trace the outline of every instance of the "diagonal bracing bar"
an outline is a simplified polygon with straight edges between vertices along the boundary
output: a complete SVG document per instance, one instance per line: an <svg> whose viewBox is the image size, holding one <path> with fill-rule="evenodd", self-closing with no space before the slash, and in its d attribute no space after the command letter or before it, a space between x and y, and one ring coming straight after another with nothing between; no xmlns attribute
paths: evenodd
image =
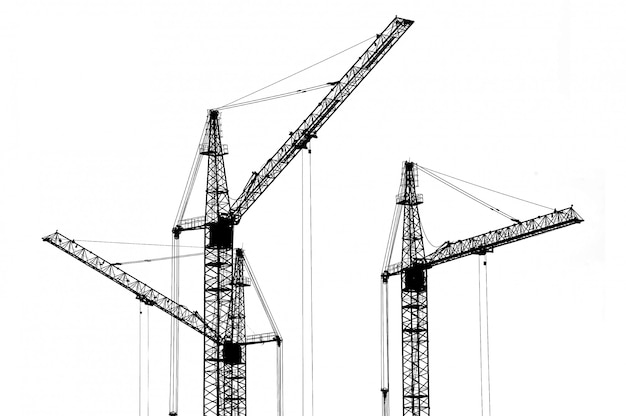
<svg viewBox="0 0 626 416"><path fill-rule="evenodd" d="M222 144L219 111L210 110L205 142L206 146L199 151L208 158L205 205L204 250L204 319L209 328L216 333L218 339L224 339L229 323L230 304L233 286L233 225L230 216L230 202L224 160L226 149ZM227 376L225 366L227 347L215 343L206 337L204 343L204 415L226 415L225 377Z"/></svg>

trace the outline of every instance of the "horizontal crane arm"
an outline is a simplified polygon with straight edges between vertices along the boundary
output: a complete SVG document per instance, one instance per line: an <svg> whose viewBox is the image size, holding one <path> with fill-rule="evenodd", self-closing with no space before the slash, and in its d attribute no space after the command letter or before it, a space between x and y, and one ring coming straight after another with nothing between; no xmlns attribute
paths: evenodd
<svg viewBox="0 0 626 416"><path fill-rule="evenodd" d="M261 344L271 342L276 342L281 345L282 339L279 334L273 332L271 333L267 333L248 335L246 337L246 341L242 344L246 345Z"/></svg>
<svg viewBox="0 0 626 416"><path fill-rule="evenodd" d="M473 254L480 254L490 251L495 248L537 235L578 223L583 222L582 218L574 209L570 207L531 219L466 239L453 242L447 242L438 248L432 253L426 256L425 263L427 268ZM402 270L401 262L387 267L386 275L399 274Z"/></svg>
<svg viewBox="0 0 626 416"><path fill-rule="evenodd" d="M490 251L496 247L501 246L567 226L579 223L583 221L582 217L571 207L541 216L473 237L455 242L447 242L425 258L428 266L432 266L450 261L473 254L478 254Z"/></svg>
<svg viewBox="0 0 626 416"><path fill-rule="evenodd" d="M151 306L155 306L213 341L219 343L217 337L213 334L206 332L208 327L198 312L193 312L179 304L147 285L110 263L80 245L59 233L60 232L56 232L43 238L43 241L47 242L58 248L128 290L136 295L139 300Z"/></svg>
<svg viewBox="0 0 626 416"><path fill-rule="evenodd" d="M295 157L309 142L356 88L413 23L409 20L395 17L391 22L366 50L305 119L295 131L291 133L288 139L262 167L259 171L254 173L245 186L242 193L233 204L231 211L234 222L239 223L243 215Z"/></svg>

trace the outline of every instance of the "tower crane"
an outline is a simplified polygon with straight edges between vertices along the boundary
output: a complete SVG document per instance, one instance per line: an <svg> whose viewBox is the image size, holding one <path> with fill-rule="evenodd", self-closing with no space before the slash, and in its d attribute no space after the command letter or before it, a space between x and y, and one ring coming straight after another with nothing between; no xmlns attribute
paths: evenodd
<svg viewBox="0 0 626 416"><path fill-rule="evenodd" d="M232 273L233 236L235 225L239 224L243 216L303 148L307 148L309 141L316 136L321 128L402 36L414 22L396 16L366 50L331 89L327 94L274 154L258 171L252 173L241 194L231 204L224 163L227 148L221 142L220 114L218 110L210 110L205 128L205 134L199 149L200 154L208 157L205 216L183 219L184 212L191 189L188 183L173 231L174 241L177 245L180 234L185 231L203 229L205 237L205 286L204 319L219 338L227 330L233 292L229 286ZM227 378L232 376L226 366L222 365L224 358L223 346L215 343L209 338L205 338L204 361L204 415L226 415L227 401L245 401L245 388L230 392L226 399L224 386ZM236 340L230 340L229 348L237 355L244 354ZM233 365L245 367L245 361Z"/></svg>
<svg viewBox="0 0 626 416"><path fill-rule="evenodd" d="M204 344L204 359L203 414L219 416L226 415L246 415L245 383L235 382L245 376L245 335L241 328L243 300L238 292L244 283L233 278L235 264L233 253L234 226L239 224L243 216L295 157L317 134L321 128L412 25L413 21L396 17L376 37L373 42L331 89L270 159L257 171L252 173L241 194L231 203L225 170L224 157L229 151L222 142L219 110L209 110L203 135L172 231L174 259L172 285L174 298L166 302L163 295L156 295L159 302L169 305L178 305L178 292L176 288L178 277L177 257L180 233L191 230L204 230L204 307L201 320L194 312L194 322L203 324ZM185 211L202 156L208 158L205 207L204 216L184 219ZM130 290L135 286L153 295L157 293L109 263L105 262L108 272L103 274ZM70 240L68 244L60 235L53 234L45 239L60 248L64 245L69 255L83 249ZM177 317L175 313L167 312L173 316L172 337L176 339L171 345L177 345L177 328L178 322L190 323ZM102 272L97 263L101 259L94 255L90 257L94 262L81 260L81 256L72 255L91 267ZM170 416L177 415L177 398L170 410ZM173 375L174 381L173 386L177 384L177 376ZM151 302L151 297L140 297ZM176 307L172 310L186 312Z"/></svg>
<svg viewBox="0 0 626 416"><path fill-rule="evenodd" d="M404 162L399 193L396 198L396 205L381 277L381 356L382 377L381 384L383 416L389 416L389 380L388 281L391 276L401 275L402 341L403 415L426 416L430 415L429 388L428 345L428 301L427 296L428 270L437 265L475 254L484 254L498 247L571 225L580 223L584 220L572 207L559 210L524 221L515 220L513 225L461 240L445 243L430 254L425 254L422 230L418 207L423 201L422 195L416 192L417 165L412 162ZM394 264L390 263L391 256L400 219L403 212L402 260Z"/></svg>
<svg viewBox="0 0 626 416"><path fill-rule="evenodd" d="M224 361L230 365L245 361L245 347L249 345L276 342L278 351L277 357L278 375L282 374L282 346L283 340L243 250L236 249L232 286L235 293L231 314L238 314L231 318L232 324L221 338L209 327L197 310L193 311L169 298L133 276L57 231L42 239L136 295L137 299L149 306L154 306L217 344L224 346ZM253 285L272 328L272 332L250 335L245 334L245 303L242 288ZM245 368L239 367L230 371L233 376L228 378L227 392L237 391L246 387ZM245 414L245 402L231 400L231 414ZM279 401L279 415L282 414L282 379L277 380ZM241 349L231 348L234 339ZM244 355L239 355L242 348Z"/></svg>

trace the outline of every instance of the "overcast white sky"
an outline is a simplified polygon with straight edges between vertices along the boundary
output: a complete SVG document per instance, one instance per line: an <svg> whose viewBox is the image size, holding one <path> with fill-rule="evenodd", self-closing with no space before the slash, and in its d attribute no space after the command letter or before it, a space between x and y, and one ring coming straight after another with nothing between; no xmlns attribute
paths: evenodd
<svg viewBox="0 0 626 416"><path fill-rule="evenodd" d="M3 1L0 5L0 182L3 237L0 241L0 305L3 333L0 348L0 399L3 413L15 415L137 415L138 355L138 304L131 294L40 240L57 229L73 239L169 243L170 231L208 108L219 106L380 32L396 14L416 23L321 131L312 149L315 318L315 414L375 414L379 413L379 275L403 160L410 159L431 168L558 209L573 205L585 223L504 247L489 256L492 403L493 415L624 415L626 350L623 261L624 117L626 109L626 8L621 1L318 1L314 2L100 1ZM286 415L300 415L300 161L298 157L247 214L236 233L236 246L244 246L286 341ZM432 415L480 414L477 261L473 256L429 272ZM284 100L225 111L222 118L231 196L236 198L252 170L257 170L320 100L325 90ZM422 222L434 245L482 233L510 223L426 177L420 177ZM181 416L202 414L202 343L196 332L181 327ZM155 309L151 315L151 413L167 414L169 320ZM249 415L271 414L274 410L273 346L263 346L249 353ZM266 92L266 96L339 79L367 44ZM168 249L84 243L111 262L168 255ZM181 303L201 311L201 259L184 260ZM398 285L393 289L392 414L400 414ZM126 266L128 272L168 294L169 263ZM475 191L520 220L544 214L546 210ZM183 244L201 245L201 235L183 235ZM201 190L188 212L202 213ZM263 332L261 320L251 315L250 328Z"/></svg>

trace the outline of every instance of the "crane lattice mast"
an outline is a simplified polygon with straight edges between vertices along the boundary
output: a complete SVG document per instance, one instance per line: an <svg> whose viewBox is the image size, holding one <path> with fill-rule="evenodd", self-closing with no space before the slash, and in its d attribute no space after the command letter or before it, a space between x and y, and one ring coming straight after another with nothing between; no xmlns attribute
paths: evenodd
<svg viewBox="0 0 626 416"><path fill-rule="evenodd" d="M209 224L204 230L204 319L207 324L217 335L218 339L225 336L229 322L228 318L232 290L233 246L233 226L229 218L230 212L230 201L224 162L226 150L221 141L221 128L218 110L210 110L206 132L206 145L201 147L200 154L208 156L205 213L205 224ZM226 372L224 363L229 356L224 356L224 346L205 338L204 347L204 414L226 415L226 400L224 388Z"/></svg>
<svg viewBox="0 0 626 416"><path fill-rule="evenodd" d="M231 287L232 293L227 322L229 323L226 329L226 339L223 353L225 369L224 392L225 415L246 415L247 410L246 399L246 325L244 288L250 286L250 279L244 276L244 258L242 249L236 249L235 260Z"/></svg>
<svg viewBox="0 0 626 416"><path fill-rule="evenodd" d="M403 379L403 415L429 415L428 350L427 289L426 268L421 266L425 258L425 253L418 207L423 201L422 195L416 194L416 181L415 168L413 162L405 162L404 174L402 178L402 185L403 191L396 203L403 207L404 213L402 243L402 265L403 263L401 304L402 312L402 357Z"/></svg>
<svg viewBox="0 0 626 416"><path fill-rule="evenodd" d="M423 201L422 195L416 193L417 181L417 164L404 161L400 190L398 195L381 278L381 372L382 410L383 416L389 416L389 378L388 285L389 278L394 275L400 275L402 292L402 369L403 391L403 415L426 416L430 414L429 391L427 296L428 268L474 254L484 254L498 247L571 225L580 223L584 220L572 207L559 210L524 221L517 221L512 225L462 240L445 243L429 255L425 254L421 224L418 207ZM400 216L403 212L402 261L391 265L390 261Z"/></svg>

